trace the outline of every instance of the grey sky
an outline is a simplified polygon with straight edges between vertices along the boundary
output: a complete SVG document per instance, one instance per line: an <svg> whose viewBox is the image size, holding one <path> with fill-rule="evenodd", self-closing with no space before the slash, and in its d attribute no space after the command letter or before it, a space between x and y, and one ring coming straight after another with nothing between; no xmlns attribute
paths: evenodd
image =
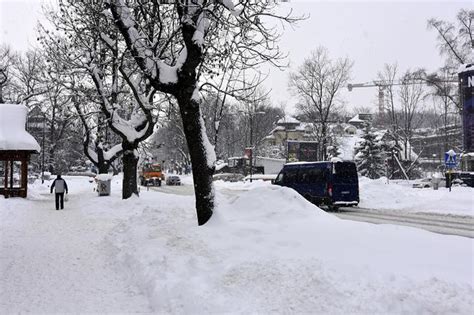
<svg viewBox="0 0 474 315"><path fill-rule="evenodd" d="M329 49L330 54L333 58L348 57L354 61L352 82L366 82L376 79L377 72L382 69L384 64L397 62L401 71L421 67L433 70L441 66L443 61L438 52L435 32L427 29L427 19L434 17L454 22L457 12L462 8L472 8L471 1L355 1L303 1L294 0L289 4L283 4L292 7L297 14L307 13L311 15L309 19L302 21L296 29L287 29L282 39L281 46L289 50L291 69L296 69L309 54L311 50L321 45ZM288 110L292 112L295 99L287 92L288 70L284 72L272 71L268 85L272 90L271 96L275 102L286 101ZM373 88L361 88L348 92L344 89L344 96L349 108L353 106L370 106L376 110L377 90Z"/></svg>
<svg viewBox="0 0 474 315"><path fill-rule="evenodd" d="M292 0L292 2L283 4L283 8L293 7L296 14L310 14L310 18L299 23L295 29L287 28L280 46L289 52L291 69L296 69L311 50L321 45L329 49L330 55L334 58L347 56L354 61L353 82L364 82L374 80L378 71L387 63L398 62L401 71L422 66L432 71L442 65L442 59L439 55L436 45L436 34L426 28L427 19L434 17L453 21L459 9L472 7L472 2L468 1L374 1L314 1ZM41 0L0 0L0 43L9 45L16 50L26 50L29 44L35 44L36 38L34 30L37 20L41 14ZM287 110L293 113L295 100L287 91L288 71L272 70L266 86L272 89L271 96L274 104L288 103ZM372 88L357 89L350 93L344 91L344 97L349 106L371 106L376 109L376 89Z"/></svg>

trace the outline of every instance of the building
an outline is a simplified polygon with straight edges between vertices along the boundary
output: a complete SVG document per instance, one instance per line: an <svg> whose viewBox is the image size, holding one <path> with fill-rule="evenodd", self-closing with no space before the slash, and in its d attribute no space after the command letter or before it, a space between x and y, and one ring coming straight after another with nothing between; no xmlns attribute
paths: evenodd
<svg viewBox="0 0 474 315"><path fill-rule="evenodd" d="M363 129L367 124L371 124L373 119L373 115L371 114L358 114L348 120L348 124L352 125L358 129Z"/></svg>
<svg viewBox="0 0 474 315"><path fill-rule="evenodd" d="M16 104L0 104L0 193L6 197L27 197L28 171L28 164L31 154L40 153L40 147L36 140L25 129L26 123L27 109L24 105Z"/></svg>
<svg viewBox="0 0 474 315"><path fill-rule="evenodd" d="M411 140L414 149L420 157L420 162L425 170L440 170L440 168L444 167L444 153L451 149L452 149L456 152L462 152L462 130L460 125L449 125L435 130L428 128L420 129L416 130L415 136Z"/></svg>
<svg viewBox="0 0 474 315"><path fill-rule="evenodd" d="M275 158L280 158L289 159L287 144L297 142L306 143L317 141L316 132L319 123L314 123L302 122L293 117L287 116L278 121L275 128L271 131L269 135L264 138L261 143L258 154L268 157ZM358 130L353 124L332 122L328 125L328 136L332 138L334 135L341 139L344 138L341 142L340 146L345 146L346 142L351 145L355 143L351 138L359 139L357 136ZM341 150L349 152L347 155L350 160L354 156L352 155L353 147L347 150L343 149ZM333 146L332 139L328 139L328 146Z"/></svg>

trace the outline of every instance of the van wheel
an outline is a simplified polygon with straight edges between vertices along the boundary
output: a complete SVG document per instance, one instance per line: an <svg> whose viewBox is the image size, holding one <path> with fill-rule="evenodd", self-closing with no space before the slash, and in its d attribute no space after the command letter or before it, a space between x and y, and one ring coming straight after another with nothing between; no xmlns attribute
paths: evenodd
<svg viewBox="0 0 474 315"><path fill-rule="evenodd" d="M330 211L338 212L339 210L339 206L335 205L329 205L328 208Z"/></svg>

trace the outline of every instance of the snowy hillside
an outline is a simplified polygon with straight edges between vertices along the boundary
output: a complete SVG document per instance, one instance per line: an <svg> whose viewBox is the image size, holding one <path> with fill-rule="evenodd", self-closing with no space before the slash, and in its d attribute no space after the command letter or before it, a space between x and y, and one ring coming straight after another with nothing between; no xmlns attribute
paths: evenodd
<svg viewBox="0 0 474 315"><path fill-rule="evenodd" d="M473 308L472 239L436 234L413 228L389 225L376 225L341 220L309 203L292 190L261 182L231 184L218 182L216 186L218 207L210 222L201 228L196 225L192 187L189 178L183 178L184 186L174 188L182 194L174 194L170 186L167 194L153 190L142 191L140 198L120 201L119 182L114 178L112 197L98 197L86 177L66 178L70 187L70 198L63 211L56 211L47 187L33 186L30 199L0 199L0 246L1 258L0 313L36 312L41 313L83 312L88 313L130 313L141 312L198 314L215 313L378 313L409 313L470 314Z"/></svg>

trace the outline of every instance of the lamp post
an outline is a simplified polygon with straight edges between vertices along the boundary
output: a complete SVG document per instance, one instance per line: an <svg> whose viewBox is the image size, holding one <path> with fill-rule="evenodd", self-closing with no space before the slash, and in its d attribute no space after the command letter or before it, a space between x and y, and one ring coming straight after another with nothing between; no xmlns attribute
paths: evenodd
<svg viewBox="0 0 474 315"><path fill-rule="evenodd" d="M44 151L45 145L45 131L46 119L46 115L42 110L43 117L43 121L42 140L42 149L41 147L42 152L41 171L42 172L41 176L42 180L42 184L44 184L44 171L45 153L45 149Z"/></svg>
<svg viewBox="0 0 474 315"><path fill-rule="evenodd" d="M257 111L255 112L248 112L250 125L250 147L252 151L251 150L250 165L250 182L252 182L253 168L254 151L253 134L253 118L257 115L265 114L265 112L263 111Z"/></svg>

